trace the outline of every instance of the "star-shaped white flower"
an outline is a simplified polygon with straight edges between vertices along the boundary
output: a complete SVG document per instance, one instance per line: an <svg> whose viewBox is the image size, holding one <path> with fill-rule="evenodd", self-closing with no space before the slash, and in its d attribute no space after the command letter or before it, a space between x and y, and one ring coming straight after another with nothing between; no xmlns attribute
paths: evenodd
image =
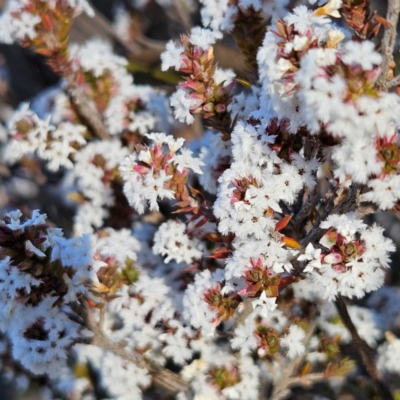
<svg viewBox="0 0 400 400"><path fill-rule="evenodd" d="M306 248L304 254L303 254L298 257L298 261L309 261L306 266L304 270L304 272L311 272L315 269L317 269L321 268L321 249L315 249L311 243L309 243Z"/></svg>
<svg viewBox="0 0 400 400"><path fill-rule="evenodd" d="M267 297L265 291L263 291L259 299L253 301L252 304L254 311L257 307L261 307L261 311L259 311L259 315L260 315L265 318L267 318L269 314L269 312L275 310L277 306L276 301L276 297L270 298Z"/></svg>

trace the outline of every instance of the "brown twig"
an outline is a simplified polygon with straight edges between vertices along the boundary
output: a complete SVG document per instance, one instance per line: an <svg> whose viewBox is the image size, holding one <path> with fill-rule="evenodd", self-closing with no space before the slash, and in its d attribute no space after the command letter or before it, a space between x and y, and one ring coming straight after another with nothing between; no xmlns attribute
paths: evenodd
<svg viewBox="0 0 400 400"><path fill-rule="evenodd" d="M292 222L295 231L298 231L299 225L301 225L304 220L308 217L309 217L311 211L317 199L318 195L318 186L316 185L313 189L308 191L307 198L306 200L297 214L293 217Z"/></svg>
<svg viewBox="0 0 400 400"><path fill-rule="evenodd" d="M269 400L282 400L290 396L291 393L290 388L294 386L311 387L314 383L327 379L323 373L314 373L310 374L300 377L295 377L289 378L284 381L284 386L280 387L276 392L275 389L273 394Z"/></svg>
<svg viewBox="0 0 400 400"><path fill-rule="evenodd" d="M307 188L308 192L306 201L302 204L301 208L292 219L292 225L295 231L299 231L299 227L302 222L309 216L318 196L318 185L315 185L313 189ZM310 160L318 153L319 147L319 143L314 137L308 136L305 143L304 150L305 159Z"/></svg>
<svg viewBox="0 0 400 400"><path fill-rule="evenodd" d="M270 400L282 400L289 396L291 387L298 385L305 387L310 386L316 382L326 378L323 373L314 373L302 376L293 376L298 370L300 366L304 361L305 354L292 360L285 366L283 366L282 377L274 385L273 391ZM316 320L311 320L304 343L308 346L316 327ZM284 361L282 359L280 364L284 365Z"/></svg>
<svg viewBox="0 0 400 400"><path fill-rule="evenodd" d="M187 8L187 4L181 0L171 0L172 3L184 28L188 33L191 29L192 25L191 18L189 12Z"/></svg>
<svg viewBox="0 0 400 400"><path fill-rule="evenodd" d="M72 74L64 73L63 77L67 83L66 87L66 91L75 111L83 122L85 123L94 135L100 139L105 140L109 139L109 134L93 101L88 98L82 89L82 88L77 85Z"/></svg>
<svg viewBox="0 0 400 400"><path fill-rule="evenodd" d="M365 342L361 339L355 326L350 316L346 305L342 297L339 295L335 302L336 307L341 318L343 323L349 331L352 337L352 341L358 353L361 357L363 363L369 375L374 382L381 393L383 399L388 400L393 400L394 398L388 387L387 387L382 375L378 370L374 362L372 357L371 350Z"/></svg>
<svg viewBox="0 0 400 400"><path fill-rule="evenodd" d="M391 89L389 88L395 87L400 85L400 75L397 75L386 83L386 89Z"/></svg>
<svg viewBox="0 0 400 400"><path fill-rule="evenodd" d="M390 66L393 59L393 54L397 32L397 26L400 10L400 0L388 0L388 6L386 19L391 25L387 28L386 28L382 43L382 52L383 60L381 66L381 73L377 81L377 85L383 89L387 89L387 79Z"/></svg>
<svg viewBox="0 0 400 400"><path fill-rule="evenodd" d="M154 385L156 385L168 394L175 395L180 392L185 392L189 390L189 384L185 381L177 374L162 367L154 364L150 362L143 357L128 351L123 347L111 340L103 331L100 324L95 319L93 314L87 306L85 318L87 325L94 335L90 342L91 344L108 350L125 360L133 363L141 368L147 369L152 376Z"/></svg>
<svg viewBox="0 0 400 400"><path fill-rule="evenodd" d="M356 184L352 184L349 189L345 186L341 186L338 191L331 195L324 209L324 212L320 216L314 226L300 242L302 248L306 247L309 243L320 240L327 230L320 228L320 223L326 219L330 214L344 214L356 208L357 202L361 189L362 185Z"/></svg>

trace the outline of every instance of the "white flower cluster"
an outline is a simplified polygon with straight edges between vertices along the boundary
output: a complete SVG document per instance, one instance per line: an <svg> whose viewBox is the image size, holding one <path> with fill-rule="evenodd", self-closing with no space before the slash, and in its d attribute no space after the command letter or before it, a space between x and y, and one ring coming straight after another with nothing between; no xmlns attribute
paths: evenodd
<svg viewBox="0 0 400 400"><path fill-rule="evenodd" d="M185 293L183 300L183 308L184 306L183 316L193 327L198 328L207 336L213 336L216 325L217 312L208 305L204 300L204 294L209 290L215 288L219 289L219 283L223 278L223 273L221 270L211 273L208 269L195 276L195 281L188 288Z"/></svg>
<svg viewBox="0 0 400 400"><path fill-rule="evenodd" d="M127 230L116 232L109 230L101 232L95 242L95 252L101 258L97 268L101 276L102 268L116 267L116 274L122 278L125 284L117 284L112 288L114 300L106 303L107 310L105 328L108 335L117 342L124 342L126 348L134 352L139 349L152 359L157 360L157 364L164 364L168 358L172 358L176 364L182 364L192 357L193 352L188 346L188 342L194 333L191 328L184 326L179 320L174 318L176 311L172 299L170 288L166 286L163 279L151 276L154 262L159 261L155 259L149 262L148 253L151 249L134 239ZM181 302L181 296L178 292L177 302ZM166 332L162 329L165 325L169 328ZM122 252L117 252L120 247Z"/></svg>
<svg viewBox="0 0 400 400"><path fill-rule="evenodd" d="M66 364L69 349L82 334L80 326L68 317L68 309L56 305L57 295L66 304L76 300L76 295L87 291L80 281L85 275L85 281L90 279L91 250L86 241L77 243L76 239L60 241L62 234L59 230L46 228L46 216L36 211L32 214L32 218L22 222L22 215L18 210L7 214L0 226L2 236L2 252L9 255L0 262L0 328L8 337L12 344L13 356L23 364L25 368L36 374L46 373L53 377L57 377L60 371ZM73 270L80 270L75 278Z"/></svg>
<svg viewBox="0 0 400 400"><path fill-rule="evenodd" d="M9 0L6 4L5 9L0 17L0 42L8 44L11 44L15 42L21 42L26 39L34 40L37 35L36 26L42 22L40 16L32 13L27 6L34 2L30 0ZM74 17L84 12L93 18L94 12L92 8L86 0L62 0L66 4L74 10ZM60 0L41 0L47 3L50 8L55 9L59 6Z"/></svg>
<svg viewBox="0 0 400 400"><path fill-rule="evenodd" d="M275 136L264 134L261 126L254 126L239 121L232 134L232 145L233 161L230 166L219 179L218 196L214 206L214 213L219 220L218 229L222 234L235 233L236 237L234 242L235 250L231 258L227 260L226 271L226 278L242 276L251 258L261 257L264 261L265 265L271 267L276 274L281 273L285 270L290 271L292 267L289 260L296 253L292 250L285 248L281 240L281 235L275 231L275 226L278 221L274 217L274 212L283 212L278 202L282 201L291 204L307 180L314 181L311 167L308 175L304 170L302 175L294 163L290 164L279 157L272 148L275 140ZM319 164L315 161L309 165L314 167L314 173Z"/></svg>
<svg viewBox="0 0 400 400"><path fill-rule="evenodd" d="M125 130L139 133L143 135L155 129L167 130L171 121L168 108L167 97L161 92L156 92L152 87L143 85L134 85L132 76L127 70L128 60L113 53L111 46L107 43L99 40L91 40L80 46L72 45L70 51L70 56L75 64L75 68L81 68L85 73L89 73L93 76L93 80L103 80L106 91L100 95L109 97L105 99L105 105L101 105L105 123L111 135L119 135Z"/></svg>
<svg viewBox="0 0 400 400"><path fill-rule="evenodd" d="M229 165L231 158L231 147L229 143L223 141L220 137L209 131L206 135L203 145L201 148L199 157L204 164L202 167L203 174L199 176L200 183L204 189L210 193L215 194L217 193L217 182L224 170Z"/></svg>
<svg viewBox="0 0 400 400"><path fill-rule="evenodd" d="M289 4L289 0L239 0L236 5L227 0L200 0L203 6L201 9L201 14L203 25L208 27L215 31L232 31L239 11L246 13L250 8L257 12L260 12L263 17L267 19L272 17L273 21L284 16L286 13L285 7Z"/></svg>
<svg viewBox="0 0 400 400"><path fill-rule="evenodd" d="M394 374L400 374L400 367L398 362L400 355L400 340L396 337L390 337L388 342L384 343L383 345L379 347L378 352L377 365L380 370Z"/></svg>
<svg viewBox="0 0 400 400"><path fill-rule="evenodd" d="M101 388L108 393L110 399L128 400L133 398L138 399L142 398L142 389L148 387L151 382L151 378L146 370L135 365L135 364L127 362L111 352L94 346L85 346L79 345L74 348L78 358L78 362L82 365L92 365L99 373ZM77 381L76 377L69 377L69 385L73 382ZM77 391L79 394L85 396Z"/></svg>
<svg viewBox="0 0 400 400"><path fill-rule="evenodd" d="M183 138L176 139L163 133L153 133L145 136L154 141L154 148L145 148L128 156L122 162L120 166L120 170L122 177L125 182L124 188L124 192L129 202L135 209L140 214L144 213L145 208L148 203L151 210L158 210L158 205L157 201L165 199L175 199L175 191L166 185L175 178L185 178L188 174L190 169L198 174L202 173L200 166L204 164L198 159L194 158L191 151L182 147L184 140ZM163 145L168 145L169 153L163 153ZM159 164L161 159L162 165Z"/></svg>
<svg viewBox="0 0 400 400"><path fill-rule="evenodd" d="M118 140L113 140L109 141L99 141L91 142L84 148L76 154L73 170L65 177L65 186L69 193L75 192L79 193L78 209L75 218L75 225L74 227L76 234L92 233L94 228L98 228L102 227L104 219L108 216L108 207L114 204L114 199L111 184L115 179L118 172L118 166L121 161L128 153L126 147L122 147Z"/></svg>
<svg viewBox="0 0 400 400"><path fill-rule="evenodd" d="M52 378L56 378L60 371L60 369L66 365L68 354L67 350L74 344L74 340L79 339L79 325L73 322L63 313L53 306L53 301L51 297L47 297L36 307L29 306L21 307L17 307L12 314L14 321L7 329L7 334L11 339L13 347L13 356L22 363L25 368L36 374L47 374Z"/></svg>
<svg viewBox="0 0 400 400"><path fill-rule="evenodd" d="M278 21L280 34L272 30L267 32L263 45L258 54L261 81L263 86L262 111L268 110L281 119L288 118L290 131L294 133L302 126L306 127L311 134L319 134L322 129L338 140L332 151L331 157L335 177L342 181L351 180L355 182L370 185L371 191L365 194L365 199L376 203L383 209L392 208L400 197L400 183L397 174L381 173L385 163L379 155L377 140L390 141L399 122L400 101L396 94L376 91L374 84L380 72L381 55L375 51L374 43L366 40L361 42L345 41L347 33L331 25L325 15L317 15L303 6L299 6L284 18L282 23ZM341 2L329 2L330 6L338 9Z"/></svg>
<svg viewBox="0 0 400 400"><path fill-rule="evenodd" d="M165 259L165 263L167 263L174 259L177 263L184 262L190 264L193 259L199 259L202 257L204 250L204 246L198 239L189 237L185 231L187 226L181 222L171 220L162 224L161 224L154 237L154 241L153 252L156 254L160 254L163 256L167 256Z"/></svg>
<svg viewBox="0 0 400 400"><path fill-rule="evenodd" d="M87 143L83 135L86 130L84 126L67 122L62 122L56 126L52 125L48 116L45 120L40 119L29 107L29 103L24 103L20 108L13 116L8 125L8 132L11 138L4 150L6 160L10 163L14 163L23 156L37 154L39 157L47 162L47 167L52 171L57 171L61 166L69 169L73 168L72 158L77 154L78 149Z"/></svg>
<svg viewBox="0 0 400 400"><path fill-rule="evenodd" d="M362 297L367 293L376 290L382 286L384 278L384 269L389 267L389 254L395 250L393 242L383 236L383 229L375 225L369 227L357 218L355 214L332 215L321 224L321 228L329 230L320 242L331 250L322 256L322 266L310 272L310 277L315 284L324 288L323 297L333 300L339 294L349 297Z"/></svg>
<svg viewBox="0 0 400 400"><path fill-rule="evenodd" d="M80 90L94 106L112 139L102 140L94 136L95 128L80 125L79 106L58 88L45 99L56 98L54 116L42 119L25 105L11 118L5 154L10 160L33 154L46 161L50 170L61 170L59 184L77 205L73 229L76 236L68 240L60 229L48 227L46 216L35 211L28 220L19 211L8 213L0 223L0 331L11 345L13 357L29 372L49 375L48 386L61 397L89 399L99 396L120 400L146 397L149 386L163 384L156 371L168 373L190 389L176 394L178 400L255 400L279 387L289 396L290 384L323 377L346 376L352 365L340 345L351 342L351 334L332 302L339 296L358 299L382 286L394 246L379 226L362 221L365 201L375 202L381 209L400 208L399 152L398 139L400 96L376 88L382 58L371 40L352 41L348 32L335 26L328 17L340 17L341 0L319 1L312 11L303 5L284 15L288 0L201 0L204 28L196 27L178 43L170 41L161 57L163 71L172 68L185 76L170 99L177 120L191 124L199 113L207 126L221 132L221 137L209 130L202 138L183 148L184 139L153 130L168 131L170 120L165 94L150 87L134 85L127 60L112 53L111 46L97 40L63 49L68 71ZM400 373L395 359L400 354L399 339L392 334L400 328L399 293L396 287L383 289L348 311L360 337L377 351L377 366L385 373ZM231 32L251 67L249 89L236 86L234 71L217 68L212 47L224 32ZM34 46L33 40L44 40L38 16L24 10L31 0L20 1L16 18L0 28L0 37ZM264 31L263 18L273 22L258 53L258 72L254 60L257 48L239 42L243 32L259 40ZM62 5L90 12L85 0L63 0ZM38 1L41 6L57 8L61 0ZM0 357L6 352L0 336ZM93 330L91 346L86 328ZM122 29L129 29L129 16ZM246 51L253 52L250 63ZM173 218L179 212L186 218Z"/></svg>
<svg viewBox="0 0 400 400"><path fill-rule="evenodd" d="M185 379L191 383L196 398L203 398L213 400L218 400L222 398L229 400L243 399L244 400L252 400L257 398L259 381L260 370L250 357L242 357L238 359L227 353L226 349L222 349L211 341L207 339L200 339L194 344L196 351L200 352L201 358L184 367L182 374ZM232 382L226 387L218 387L218 372L225 373L232 378ZM182 394L177 398L180 400L188 400L192 398Z"/></svg>

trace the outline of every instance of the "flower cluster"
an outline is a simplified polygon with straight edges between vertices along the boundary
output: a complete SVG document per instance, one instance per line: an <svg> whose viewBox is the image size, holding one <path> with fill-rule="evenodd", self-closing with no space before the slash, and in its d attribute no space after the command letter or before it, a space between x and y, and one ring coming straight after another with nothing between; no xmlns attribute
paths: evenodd
<svg viewBox="0 0 400 400"><path fill-rule="evenodd" d="M383 284L384 276L383 268L389 268L389 254L395 250L393 242L383 236L383 229L375 225L370 228L355 216L356 215L333 215L321 224L321 228L329 230L320 241L329 251L319 252L319 265L311 271L310 278L318 285L324 286L324 296L331 299L340 294L350 298L355 297L361 298L367 293L378 289ZM314 261L307 265L318 262L317 253Z"/></svg>
<svg viewBox="0 0 400 400"><path fill-rule="evenodd" d="M86 144L84 133L86 129L84 126L67 122L62 122L56 126L52 125L49 117L42 121L35 113L29 109L29 105L25 102L21 107L13 116L9 122L8 131L12 139L9 141L5 152L8 162L12 163L18 160L22 157L36 153L39 157L47 162L47 166L49 170L56 171L62 167L72 169L73 165L72 159L80 148Z"/></svg>
<svg viewBox="0 0 400 400"><path fill-rule="evenodd" d="M202 114L209 124L227 132L230 124L230 118L227 108L231 100L231 93L235 83L233 70L223 70L215 65L212 45L222 36L220 33L194 27L189 36L182 36L180 45L174 42L168 42L166 50L162 55L162 69L166 70L171 67L187 76L184 82L179 84L180 88L171 97L171 105L175 110L175 116L180 122L193 123L194 119L192 114L197 113Z"/></svg>
<svg viewBox="0 0 400 400"><path fill-rule="evenodd" d="M71 46L70 55L74 75L88 97L94 101L97 109L103 117L106 127L112 136L124 134L125 140L132 141L135 134L143 135L155 129L166 130L169 126L170 118L165 105L167 100L163 93L155 91L152 87L144 85L135 85L131 74L127 72L128 61L124 58L113 53L109 44L96 40L91 40L81 46L75 45ZM71 106L67 103L59 112L67 115L71 113Z"/></svg>
<svg viewBox="0 0 400 400"><path fill-rule="evenodd" d="M189 196L186 185L190 169L198 174L202 173L200 167L203 163L192 156L192 152L188 149L182 148L184 142L183 138L175 139L162 133L153 133L146 136L155 142L152 146L137 145L136 152L125 158L120 167L120 171L125 183L124 188L124 192L128 199L130 204L135 208L137 212L142 214L145 210L147 201L151 210L158 210L158 200L167 199L176 199L184 201L189 201ZM169 152L164 152L163 145L167 145Z"/></svg>
<svg viewBox="0 0 400 400"><path fill-rule="evenodd" d="M35 211L30 219L21 222L22 213L16 211L7 214L1 225L0 251L3 257L0 269L1 301L1 330L7 334L12 344L13 356L22 363L25 368L37 374L46 373L53 377L57 377L58 371L66 365L68 351L77 339L82 335L80 326L69 318L68 308L62 308L63 304L67 305L75 301L86 292L85 286L81 284L82 280L90 279L91 261L91 253L86 241L74 239L68 240L62 237L62 232L58 229L52 229L47 226L45 216Z"/></svg>
<svg viewBox="0 0 400 400"><path fill-rule="evenodd" d="M91 142L76 155L75 162L73 169L65 178L64 185L70 199L74 201L77 205L77 210L74 229L77 234L87 233L91 233L94 228L102 228L105 218L110 217L111 210L115 203L115 198L122 189L122 182L118 167L122 157L127 156L128 152L126 148L121 146L120 141L114 140L106 142Z"/></svg>
<svg viewBox="0 0 400 400"><path fill-rule="evenodd" d="M391 6L386 20L370 10L368 1L310 0L309 6L274 0L203 0L199 2L137 1L118 7L116 26L122 36L115 54L112 45L98 39L70 45L69 34L73 19L83 11L92 16L92 9L85 0L11 0L0 18L0 41L27 46L41 55L63 81L11 113L0 146L6 164L0 163L0 272L0 375L5 373L27 388L37 375L49 376L35 383L45 388L47 398L84 399L137 399L158 396L180 400L245 400L289 398L293 386L302 386L306 398L313 383L320 382L312 389L341 396L351 392L388 399L400 389L399 382L386 376L400 373L396 360L400 352L399 276L391 257L399 243L397 219L377 211L400 212L399 94L387 89L397 84L392 57L396 20ZM175 20L174 31L186 26L179 39L168 37L160 64L152 63L161 43L145 37L144 29L154 8ZM203 26L191 27L191 13L202 18ZM226 54L238 54L237 60L221 59L219 49ZM190 126L174 123L171 115ZM357 379L367 371L371 379ZM142 71L134 80L132 70ZM49 216L34 210L40 206ZM385 29L381 43L378 30Z"/></svg>
<svg viewBox="0 0 400 400"><path fill-rule="evenodd" d="M2 15L0 23L1 28L0 35L0 41L6 43L10 44L16 41L20 42L23 46L32 46L37 51L45 55L65 51L65 42L73 19L83 12L87 13L90 16L94 16L94 12L92 8L86 0L50 0L46 1L38 0L31 1L17 0L13 0L9 2L5 11Z"/></svg>

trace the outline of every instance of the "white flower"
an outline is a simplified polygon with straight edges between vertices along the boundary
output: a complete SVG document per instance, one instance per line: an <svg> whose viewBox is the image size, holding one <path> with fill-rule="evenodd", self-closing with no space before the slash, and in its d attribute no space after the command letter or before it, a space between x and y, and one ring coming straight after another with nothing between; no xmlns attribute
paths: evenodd
<svg viewBox="0 0 400 400"><path fill-rule="evenodd" d="M257 348L257 340L254 334L255 327L255 319L253 314L250 314L246 319L244 324L239 325L235 330L234 337L231 341L231 346L235 349L239 349L242 355L248 354L253 351Z"/></svg>
<svg viewBox="0 0 400 400"><path fill-rule="evenodd" d="M199 27L194 27L191 31L190 36L190 40L192 44L196 46L201 48L202 50L206 50L218 40L222 38L222 33L217 31L213 31L208 29L204 29Z"/></svg>
<svg viewBox="0 0 400 400"><path fill-rule="evenodd" d="M289 333L287 335L280 339L281 346L287 347L288 351L287 356L291 359L295 358L304 354L305 350L305 346L303 342L305 337L305 333L303 329L296 325L291 325L289 329Z"/></svg>
<svg viewBox="0 0 400 400"><path fill-rule="evenodd" d="M192 124L194 121L194 117L191 115L190 110L192 106L196 101L190 98L186 92L182 89L178 89L170 98L170 103L174 110L175 118L180 122L185 122L188 124Z"/></svg>
<svg viewBox="0 0 400 400"><path fill-rule="evenodd" d="M300 261L309 261L306 266L304 270L304 272L311 272L312 270L321 268L321 249L315 249L311 243L309 243L305 249L305 253L301 255L297 258L299 262Z"/></svg>
<svg viewBox="0 0 400 400"><path fill-rule="evenodd" d="M182 262L191 263L193 259L201 259L204 248L203 244L195 238L191 239L185 232L186 228L185 224L181 222L171 220L160 225L160 226L154 237L154 241L153 252L156 254L160 254L166 256L165 263L169 263L171 260L175 259L178 263Z"/></svg>
<svg viewBox="0 0 400 400"><path fill-rule="evenodd" d="M263 291L261 295L258 299L252 301L252 306L255 311L257 308L261 308L261 310L257 310L262 317L267 318L269 314L269 312L274 310L277 306L276 301L277 297L269 298L267 297L265 291Z"/></svg>
<svg viewBox="0 0 400 400"><path fill-rule="evenodd" d="M364 40L360 42L356 41L348 41L344 46L344 53L342 56L342 61L349 65L354 64L360 64L365 71L371 70L375 66L377 66L381 64L382 57L379 53L375 51L375 45L372 41Z"/></svg>
<svg viewBox="0 0 400 400"><path fill-rule="evenodd" d="M177 165L177 169L180 173L181 172L185 169L192 169L195 173L199 174L203 173L200 167L204 165L203 161L202 161L198 158L194 158L192 154L193 154L192 151L186 148L184 148L180 150L180 154L176 154L171 160L171 162L173 162Z"/></svg>
<svg viewBox="0 0 400 400"><path fill-rule="evenodd" d="M165 71L172 67L178 71L181 66L181 55L184 51L184 47L179 45L173 41L169 41L166 46L165 51L161 55L161 59L162 63L161 68L164 72Z"/></svg>
<svg viewBox="0 0 400 400"><path fill-rule="evenodd" d="M341 15L338 10L342 7L342 0L329 0L324 6L317 9L314 14L317 15L328 15L335 18L339 18L342 16Z"/></svg>

